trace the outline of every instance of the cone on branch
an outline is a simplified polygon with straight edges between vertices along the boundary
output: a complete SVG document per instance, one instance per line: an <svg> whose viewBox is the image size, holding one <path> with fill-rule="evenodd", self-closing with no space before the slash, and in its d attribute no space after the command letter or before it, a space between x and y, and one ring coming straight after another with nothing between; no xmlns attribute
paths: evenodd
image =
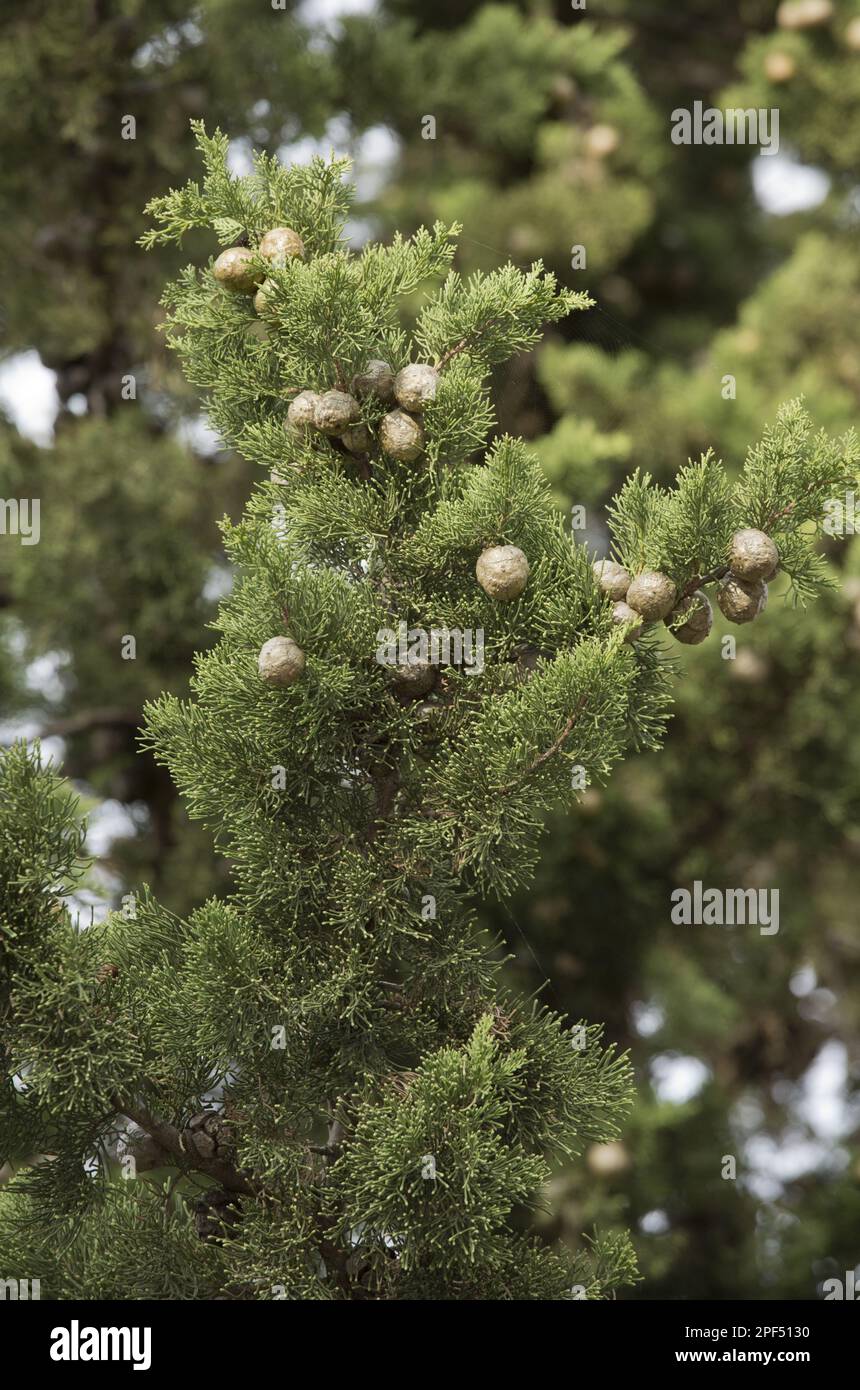
<svg viewBox="0 0 860 1390"><path fill-rule="evenodd" d="M397 461L409 463L418 459L424 450L425 438L423 427L414 417L402 410L398 409L389 413L382 418L379 434L381 447L387 456Z"/></svg>
<svg viewBox="0 0 860 1390"><path fill-rule="evenodd" d="M259 676L268 684L282 688L288 688L299 680L305 668L305 655L301 648L290 638L285 636L275 636L267 641L260 650L258 661Z"/></svg>
<svg viewBox="0 0 860 1390"><path fill-rule="evenodd" d="M358 403L354 397L343 391L333 389L320 394L315 402L314 413L314 425L323 433L330 436L338 436L343 434L345 430L358 421L360 412Z"/></svg>
<svg viewBox="0 0 860 1390"><path fill-rule="evenodd" d="M833 0L784 0L777 10L776 19L777 25L783 29L798 30L816 27L829 22L834 13Z"/></svg>
<svg viewBox="0 0 860 1390"><path fill-rule="evenodd" d="M414 661L394 668L392 680L397 694L409 700L420 698L432 691L438 682L439 670L436 665L428 661Z"/></svg>
<svg viewBox="0 0 860 1390"><path fill-rule="evenodd" d="M351 388L354 394L361 399L373 397L386 404L392 403L394 399L394 387L395 375L390 363L380 359L370 359L363 370L355 374L351 383Z"/></svg>
<svg viewBox="0 0 860 1390"><path fill-rule="evenodd" d="M735 531L730 545L729 564L732 574L748 582L767 581L773 577L779 565L779 553L774 541L765 533L752 527Z"/></svg>
<svg viewBox="0 0 860 1390"><path fill-rule="evenodd" d="M212 269L213 276L222 287L234 293L251 294L255 292L262 277L256 267L257 258L251 250L241 247L235 247L223 251L214 262Z"/></svg>
<svg viewBox="0 0 860 1390"><path fill-rule="evenodd" d="M600 159L607 158L618 150L621 142L621 137L617 128L607 123L598 123L588 129L585 135L585 147L588 154L594 158Z"/></svg>
<svg viewBox="0 0 860 1390"><path fill-rule="evenodd" d="M290 227L277 227L266 232L259 243L258 255L275 268L284 268L291 259L304 257L305 249L301 237Z"/></svg>
<svg viewBox="0 0 860 1390"><path fill-rule="evenodd" d="M796 61L792 55L775 49L765 56L763 66L765 75L770 82L777 83L789 82L796 74L797 68Z"/></svg>
<svg viewBox="0 0 860 1390"><path fill-rule="evenodd" d="M720 582L717 591L717 603L726 619L735 624L741 625L755 620L765 609L768 597L768 589L766 584L760 581L747 581L731 573Z"/></svg>
<svg viewBox="0 0 860 1390"><path fill-rule="evenodd" d="M491 546L482 552L476 563L476 573L479 584L490 597L501 602L511 601L522 595L527 583L530 570L529 563L523 551L518 547L512 545Z"/></svg>
<svg viewBox="0 0 860 1390"><path fill-rule="evenodd" d="M342 442L349 452L358 455L368 454L373 446L373 437L367 425L361 421L345 430L341 437Z"/></svg>
<svg viewBox="0 0 860 1390"><path fill-rule="evenodd" d="M287 409L287 420L288 428L297 433L307 432L315 427L316 412L320 399L319 393L311 390L303 390L294 398Z"/></svg>
<svg viewBox="0 0 860 1390"><path fill-rule="evenodd" d="M253 304L255 311L259 314L265 313L269 307L269 294L271 290L272 284L271 280L265 279L255 293Z"/></svg>
<svg viewBox="0 0 860 1390"><path fill-rule="evenodd" d="M625 635L625 641L634 642L641 636L644 628L644 620L641 614L626 602L622 600L614 603L612 611L612 620L617 626L629 628Z"/></svg>
<svg viewBox="0 0 860 1390"><path fill-rule="evenodd" d="M686 645L696 645L706 640L712 628L713 620L713 608L707 596L702 590L696 590L693 594L686 597L674 608L664 621L675 639Z"/></svg>
<svg viewBox="0 0 860 1390"><path fill-rule="evenodd" d="M181 1132L181 1142L184 1149L190 1154L204 1160L208 1160L218 1157L225 1158L232 1153L229 1128L221 1114L214 1111L202 1111L192 1116Z"/></svg>
<svg viewBox="0 0 860 1390"><path fill-rule="evenodd" d="M632 579L626 594L626 603L648 622L655 622L666 617L675 603L677 594L676 586L669 577L658 571L643 571Z"/></svg>
<svg viewBox="0 0 860 1390"><path fill-rule="evenodd" d="M610 559L603 559L594 562L592 568L598 583L603 593L611 600L618 601L625 599L631 582L631 575L622 565Z"/></svg>
<svg viewBox="0 0 860 1390"><path fill-rule="evenodd" d="M420 413L435 399L440 375L437 369L430 364L414 363L406 366L397 375L394 382L394 393L398 403L404 409L413 413Z"/></svg>

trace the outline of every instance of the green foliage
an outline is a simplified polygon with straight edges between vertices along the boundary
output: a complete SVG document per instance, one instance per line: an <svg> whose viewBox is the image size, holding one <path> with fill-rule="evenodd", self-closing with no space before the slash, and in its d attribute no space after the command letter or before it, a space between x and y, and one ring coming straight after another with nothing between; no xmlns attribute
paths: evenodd
<svg viewBox="0 0 860 1390"><path fill-rule="evenodd" d="M240 578L218 613L219 642L197 660L190 701L168 694L149 706L146 740L233 863L237 892L178 919L148 894L82 932L51 895L51 848L59 836L68 873L81 845L71 810L30 854L40 916L53 913L38 963L16 953L22 906L11 902L7 1095L25 1114L36 1161L4 1200L16 1208L20 1191L40 1250L52 1229L77 1221L96 1254L114 1230L123 1251L135 1241L127 1197L113 1196L115 1166L148 1135L172 1184L159 1199L191 1204L204 1246L192 1286L184 1215L160 1248L152 1180L139 1173L127 1191L140 1205L140 1251L152 1264L147 1288L187 1299L215 1286L234 1297L363 1298L565 1298L608 1295L633 1272L627 1241L609 1236L574 1258L521 1234L518 1212L539 1205L553 1160L615 1137L630 1096L629 1065L591 1029L507 1000L497 952L477 935L469 897L476 889L504 896L529 880L546 811L573 803L571 764L600 782L630 748L660 743L671 667L654 638L626 643L599 591L586 550L564 531L533 457L513 438L490 442L466 417L493 365L534 342L539 324L588 305L536 266L462 278L449 270L451 232L442 227L357 257L343 247L343 164L315 161L294 174L261 160L244 180L228 174L226 140L199 132L207 179L154 205L165 236L207 223L217 241L240 233L253 250L268 220L296 215L308 254L272 276L277 289L262 313L190 266L166 295L169 337L227 441L274 474L224 540ZM673 492L634 476L612 513L622 553L638 566L664 556L677 582L701 577L703 518L715 528L705 543L722 549L744 506L770 505L790 538L853 462L853 444L812 440L796 403L751 457L736 495L710 456L683 474ZM300 389L348 385L353 370L388 352L395 368L426 352L442 374L439 393L424 418L429 447L416 465L388 458L376 442L384 404L363 406L372 444L361 462L330 438L287 430L287 404ZM382 632L400 624L426 632L442 623L486 636L480 670L449 654L428 697L411 701L376 654ZM483 548L503 542L521 544L532 567L525 593L507 604L490 598L474 575ZM56 790L50 777L18 751L8 761L12 812L25 823ZM256 667L261 644L287 631L307 657L303 675L287 689L265 684ZM400 325L401 301L431 274L438 278L411 336ZM68 1265L51 1276L66 1289ZM438 1176L421 1176L429 1154Z"/></svg>
<svg viewBox="0 0 860 1390"><path fill-rule="evenodd" d="M8 1264L41 1281L40 1295L43 1299L95 1301L197 1300L215 1296L224 1283L217 1247L203 1245L196 1233L188 1206L173 1200L147 1180L135 1185L116 1183L107 1190L101 1203L65 1231L61 1240L46 1238L40 1218L43 1200L31 1194L21 1177L0 1190L0 1246Z"/></svg>
<svg viewBox="0 0 860 1390"><path fill-rule="evenodd" d="M257 240L271 227L288 224L319 254L336 248L348 204L347 188L342 179L349 162L345 159L326 161L317 156L307 165L282 166L276 158L258 150L254 158L254 175L231 176L228 171L229 138L220 131L208 137L202 120L191 122L206 174L202 187L192 183L151 200L145 210L157 225L141 237L141 244L148 248L181 239L191 228L213 228L222 247L247 234Z"/></svg>
<svg viewBox="0 0 860 1390"><path fill-rule="evenodd" d="M557 1020L538 1015L541 1043L520 1018L483 1017L463 1048L442 1048L426 1061L418 1075L389 1079L380 1103L356 1127L353 1140L333 1171L333 1198L343 1206L347 1229L368 1227L375 1235L383 1265L386 1245L395 1244L407 1285L428 1279L430 1288L448 1287L448 1296L475 1297L476 1264L493 1288L507 1285L515 1270L509 1238L498 1235L515 1203L528 1204L548 1172L533 1146L564 1142L571 1131L580 1140L607 1132L607 1120L627 1104L629 1084L623 1064L593 1047L578 1053L579 1072L570 1070L570 1039L561 1033ZM529 1261L540 1280L539 1264L548 1263L557 1278L561 1263L532 1251ZM540 1085L541 1103L535 1104L532 1088ZM532 1286L527 1296L548 1296Z"/></svg>
<svg viewBox="0 0 860 1390"><path fill-rule="evenodd" d="M191 653L212 610L201 593L219 554L211 507L203 512L199 488L207 467L173 440L142 432L133 412L112 422L87 419L73 430L61 432L54 449L29 451L25 494L40 498L42 527L38 546L5 546L3 584L27 628L28 657L61 651L72 668L68 681L77 685L83 707L110 704L135 708L147 694L156 694L165 681L184 684ZM17 449L0 452L0 477L9 493ZM136 660L121 660L121 641L128 632L136 638ZM181 532L196 527L202 538L199 548L189 547ZM102 634L103 644L95 653L89 643L94 624ZM68 478L74 473L74 508L68 502ZM64 595L59 612L56 594Z"/></svg>
<svg viewBox="0 0 860 1390"><path fill-rule="evenodd" d="M428 221L427 211L468 226L457 255L465 268L496 266L505 256L528 262L540 257L559 273L570 266L571 240L588 245L590 269L602 273L624 255L653 212L653 184L663 162L656 137L656 118L624 59L625 35L603 31L587 20L572 27L544 15L522 14L514 5L488 4L458 15L458 23L446 32L415 33L415 22L437 20L419 4L410 6L412 22L379 24L375 16L347 18L335 48L335 63L344 72L361 72L364 81L351 86L346 99L354 119L361 127L381 122L394 127L407 143L402 174L385 188L381 210L387 228ZM608 124L615 132L619 145L607 160L588 146L587 129ZM432 140L416 138L425 112L437 122Z"/></svg>
<svg viewBox="0 0 860 1390"><path fill-rule="evenodd" d="M802 31L788 32L778 27L745 45L738 79L725 91L725 105L779 107L784 128L790 128L801 158L810 163L822 163L843 176L856 166L858 148L850 115L859 95L856 51L847 40L846 29L858 12L852 0L840 0L830 20ZM767 57L777 53L793 59L794 68L786 80L776 82L768 75Z"/></svg>
<svg viewBox="0 0 860 1390"><path fill-rule="evenodd" d="M511 264L487 276L476 274L464 284L456 274L449 275L441 291L420 314L414 337L417 345L430 357L439 359L464 342L471 357L488 366L505 360L518 350L532 345L537 341L543 323L561 318L574 310L588 308L591 302L586 295L557 290L555 277L543 275L543 266L538 262L526 276Z"/></svg>
<svg viewBox="0 0 860 1390"><path fill-rule="evenodd" d="M186 133L189 118L228 119L237 136L251 136L271 149L301 133L322 129L336 81L326 54L307 44L306 30L293 13L262 6L253 11L235 0L203 0L190 11L186 0L112 0L95 10L88 0L71 0L61 8L8 0L0 20L0 154L6 172L0 203L0 256L16 269L4 285L5 341L10 347L38 345L45 361L60 368L109 342L114 346L110 369L120 375L123 360L145 361L151 350L152 299L165 268L130 259L130 246L141 231L141 208L156 188L184 181L190 170ZM122 121L131 114L136 122L136 139L123 138Z"/></svg>
<svg viewBox="0 0 860 1390"><path fill-rule="evenodd" d="M754 526L772 537L780 554L780 567L790 577L794 592L802 599L815 595L829 581L822 559L812 550L809 523L821 527L827 517L826 502L842 497L855 484L859 455L854 431L835 441L822 431L813 437L811 419L799 400L783 405L774 424L766 428L761 441L750 449L743 468L731 486L722 465L709 454L679 472L672 491L659 486L637 470L625 484L609 511L615 555L633 574L644 569L664 570L680 588L725 566L732 534L739 527Z"/></svg>

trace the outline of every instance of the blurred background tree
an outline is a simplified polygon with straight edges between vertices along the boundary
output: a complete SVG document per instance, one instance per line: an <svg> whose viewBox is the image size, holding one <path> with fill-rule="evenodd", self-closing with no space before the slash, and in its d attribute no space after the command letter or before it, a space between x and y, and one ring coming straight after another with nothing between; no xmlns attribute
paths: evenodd
<svg viewBox="0 0 860 1390"><path fill-rule="evenodd" d="M155 768L133 752L137 709L156 689L182 690L223 572L213 521L245 491L241 465L224 453L195 449L194 407L166 365L156 334L155 287L172 267L133 248L155 167L174 186L189 174L191 115L223 126L270 149L317 137L372 152L355 239L442 218L464 222L459 269L540 257L573 288L590 290L598 304L558 330L537 357L504 367L499 426L532 439L564 508L585 506L590 544L605 547L601 510L623 473L638 464L664 480L711 443L730 466L784 398L804 393L817 422L838 433L856 421L860 381L855 122L860 83L860 2L595 0L582 10L569 4L420 0L248 7L239 0L75 1L60 16L52 4L10 4L1 19L0 154L18 170L1 195L0 250L15 274L4 300L7 351L34 351L56 375L61 410L52 447L33 445L8 424L0 437L4 494L43 498L42 542L0 549L5 644L1 694L10 712L63 735L67 771L127 807L127 830L105 839L113 891L147 878L177 911L204 896L223 873L200 848ZM666 752L627 764L608 790L589 789L578 814L552 824L535 887L486 923L507 945L515 978L575 1015L607 1020L607 1035L633 1051L640 1099L625 1142L592 1151L590 1181L561 1171L548 1195L544 1229L574 1242L589 1224L632 1226L645 1280L630 1297L814 1297L819 1282L858 1263L858 1106L860 757L851 734L860 691L860 547L840 546L841 589L809 616L790 607L738 635L735 660L722 660L719 642L677 652L683 675ZM780 889L780 933L671 925L670 892L697 879L708 885ZM674 146L669 137L671 111L693 104L779 108L781 153L766 157L750 146ZM138 660L120 661L119 637L137 634ZM137 117L137 141L118 136L126 114ZM120 399L125 375L137 380L136 402ZM737 1180L723 1178L725 1155L737 1158Z"/></svg>
<svg viewBox="0 0 860 1390"><path fill-rule="evenodd" d="M187 820L168 775L135 752L142 703L165 689L185 689L194 652L208 644L207 625L226 575L215 521L226 512L236 515L249 488L246 466L208 441L191 397L156 335L161 287L175 266L145 257L135 244L145 225L141 210L152 193L185 181L194 167L188 120L201 115L270 150L323 129L333 95L327 59L310 46L295 4L250 8L236 0L84 0L9 0L0 18L0 260L6 268L2 302L5 354L14 354L7 392L13 408L0 436L0 492L40 499L42 539L33 547L6 536L0 557L1 641L18 679L5 678L7 704L29 731L61 737L65 770L107 805L100 817L106 892L146 878L177 912L200 900L223 874L203 837ZM33 443L13 427L17 397L37 381L33 363L53 374L57 416ZM127 635L137 643L133 660L122 654Z"/></svg>

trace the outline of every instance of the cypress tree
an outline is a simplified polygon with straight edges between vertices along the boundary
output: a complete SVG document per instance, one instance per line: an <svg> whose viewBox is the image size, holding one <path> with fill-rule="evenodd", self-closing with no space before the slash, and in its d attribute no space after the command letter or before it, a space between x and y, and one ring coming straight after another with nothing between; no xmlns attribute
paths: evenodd
<svg viewBox="0 0 860 1390"><path fill-rule="evenodd" d="M0 1253L6 1274L43 1278L44 1296L341 1299L557 1299L605 1297L634 1273L628 1241L598 1236L577 1256L522 1233L521 1211L537 1203L555 1158L616 1137L630 1099L630 1070L594 1025L569 1020L504 988L497 951L476 931L475 895L508 896L532 877L545 813L605 779L629 751L659 747L669 712L673 639L738 567L749 584L765 544L737 536L751 528L767 537L796 595L812 598L827 580L809 526L855 476L857 442L816 432L798 400L783 406L732 480L711 452L681 469L671 489L635 472L609 508L615 564L610 576L566 530L535 459L516 437L488 438L495 418L488 383L493 367L535 344L543 326L589 305L536 263L462 277L450 268L457 228L443 225L350 254L342 236L350 200L343 159L285 168L263 153L244 179L229 174L226 137L196 128L206 177L153 201L149 247L207 228L223 249L205 270L190 265L166 291L167 335L224 441L266 473L239 523L222 527L239 580L218 614L219 643L197 659L190 702L168 694L149 706L145 738L234 866L236 892L179 920L143 888L122 910L80 931L68 894L81 865L81 829L67 795L22 744L3 755L0 823L4 1082L1 1114L6 1155L32 1159L0 1193ZM420 291L422 305L413 324L400 311Z"/></svg>

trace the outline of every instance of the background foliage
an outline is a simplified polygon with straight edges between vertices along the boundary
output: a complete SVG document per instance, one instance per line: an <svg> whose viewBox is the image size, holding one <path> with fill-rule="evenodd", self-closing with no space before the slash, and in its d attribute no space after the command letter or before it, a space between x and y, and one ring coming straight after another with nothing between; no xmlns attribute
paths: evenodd
<svg viewBox="0 0 860 1390"><path fill-rule="evenodd" d="M222 126L271 150L313 138L359 151L357 238L461 220L460 270L542 257L570 289L589 291L597 306L560 324L541 352L498 369L499 427L535 441L560 507L585 504L595 545L603 542L601 507L636 464L664 481L711 443L732 470L781 400L804 393L817 422L838 434L856 420L860 378L855 328L859 299L854 124L860 69L850 26L860 6L841 0L827 21L802 30L779 24L774 0L743 3L596 0L582 13L565 4L384 3L328 29L309 5L276 12L231 0L78 0L66 6L13 0L0 21L0 154L7 177L0 193L4 344L9 355L34 351L55 374L60 408L52 445L33 444L8 419L0 436L0 493L42 497L44 538L37 548L0 544L1 689L10 721L61 736L65 767L94 800L127 808L104 845L102 895L148 880L163 903L181 913L201 902L222 872L177 803L168 778L134 748L142 703L162 689L183 695L193 652L208 644L213 597L227 580L213 521L248 491L242 468L230 454L200 448L189 399L155 334L159 284L196 250L145 256L134 247L148 196L182 183L193 169L189 116ZM558 1172L541 1225L575 1243L589 1225L632 1227L644 1280L628 1297L812 1297L821 1279L855 1266L860 1183L858 1083L860 770L853 732L860 659L860 551L854 541L832 552L843 586L808 613L772 602L767 622L743 631L736 662L721 662L716 641L680 654L685 669L666 749L632 760L576 814L553 823L536 885L486 925L508 943L515 982L575 1016L605 1020L607 1038L633 1050L639 1097L623 1143L593 1150L589 1174ZM778 215L765 194L766 161L748 147L673 147L668 113L692 102L780 108L783 154L824 176L817 201ZM708 884L779 887L780 935L671 925L669 893L697 878ZM138 660L119 659L122 634L137 634ZM738 1156L738 1182L720 1178L724 1154ZM118 138L123 114L136 115L137 140ZM586 248L587 269L571 269L571 246ZM121 399L127 373L137 381L136 400ZM723 398L724 375L736 377L736 399Z"/></svg>

